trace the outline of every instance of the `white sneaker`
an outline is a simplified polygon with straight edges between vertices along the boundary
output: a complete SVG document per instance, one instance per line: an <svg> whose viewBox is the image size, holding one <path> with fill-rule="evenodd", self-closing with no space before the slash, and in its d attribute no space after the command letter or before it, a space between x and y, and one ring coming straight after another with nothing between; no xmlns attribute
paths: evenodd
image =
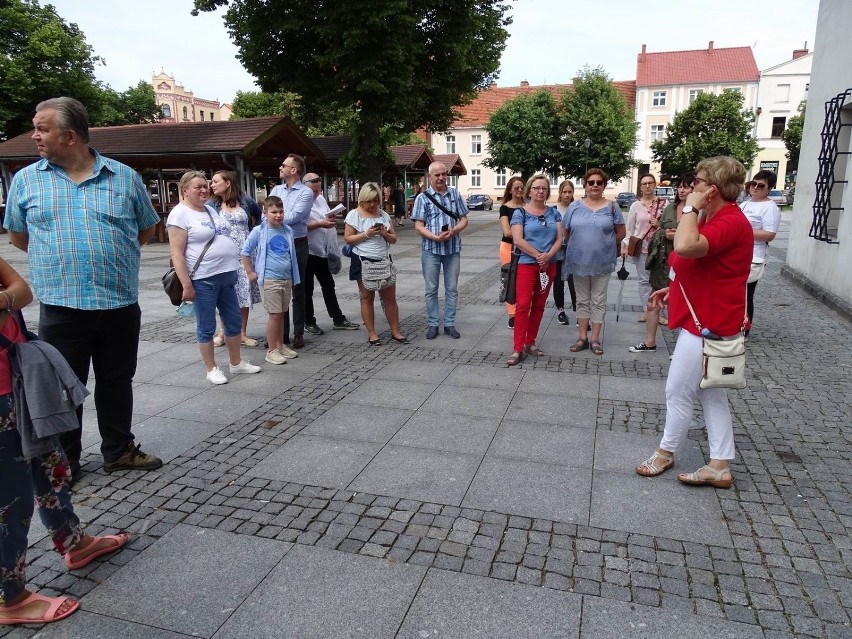
<svg viewBox="0 0 852 639"><path fill-rule="evenodd" d="M296 351L291 349L285 345L283 345L277 350L284 358L289 359L297 358L298 354Z"/></svg>
<svg viewBox="0 0 852 639"><path fill-rule="evenodd" d="M207 380L214 384L219 385L228 383L228 379L218 367L214 367L212 370L208 371L206 376Z"/></svg>
<svg viewBox="0 0 852 639"><path fill-rule="evenodd" d="M242 359L238 365L229 365L229 369L232 374L237 374L244 373L248 374L257 373L261 371L261 367L252 364L248 361Z"/></svg>
<svg viewBox="0 0 852 639"><path fill-rule="evenodd" d="M272 364L277 365L287 364L287 359L277 350L268 351L265 357L265 361Z"/></svg>

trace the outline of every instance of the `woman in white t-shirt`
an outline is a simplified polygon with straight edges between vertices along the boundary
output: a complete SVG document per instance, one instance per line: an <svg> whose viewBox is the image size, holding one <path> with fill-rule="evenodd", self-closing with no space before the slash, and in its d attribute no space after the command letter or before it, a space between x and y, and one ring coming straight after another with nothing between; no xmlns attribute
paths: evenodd
<svg viewBox="0 0 852 639"><path fill-rule="evenodd" d="M769 191L775 187L777 179L775 172L763 170L758 172L748 184L750 199L742 203L740 207L750 223L754 231L754 244L752 264L753 274L756 269L761 269L766 260L768 243L775 238L780 224L780 208L768 198ZM749 318L745 335L749 334L753 320L754 306L753 301L758 279L747 283L747 314Z"/></svg>
<svg viewBox="0 0 852 639"><path fill-rule="evenodd" d="M407 345L410 341L399 330L399 312L395 294L396 269L391 262L383 280L368 280L366 287L362 271L362 261L385 264L390 260L389 245L397 242L397 235L389 215L380 209L381 191L376 183L369 182L361 186L358 196L358 208L349 211L345 220L344 240L352 247L353 255L350 266L350 279L358 282L362 320L368 331L368 343L373 346L382 344L375 329L374 298L377 289L390 327L392 340Z"/></svg>
<svg viewBox="0 0 852 639"><path fill-rule="evenodd" d="M228 349L231 373L256 373L262 369L240 358L241 317L235 289L239 264L239 251L230 237L230 226L227 220L205 204L208 197L208 180L201 171L190 171L182 175L179 184L181 202L172 209L167 220L171 259L178 277L183 287L183 301L194 302L196 321L196 337L203 362L207 370L207 380L214 384L225 384L228 380L216 364L212 339L216 330L215 310L219 310L225 330L225 343Z"/></svg>

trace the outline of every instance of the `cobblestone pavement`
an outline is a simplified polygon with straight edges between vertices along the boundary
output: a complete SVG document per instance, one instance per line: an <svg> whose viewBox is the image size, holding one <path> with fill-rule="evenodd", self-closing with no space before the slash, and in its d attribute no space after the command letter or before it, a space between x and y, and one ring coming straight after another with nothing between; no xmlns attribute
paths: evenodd
<svg viewBox="0 0 852 639"><path fill-rule="evenodd" d="M256 408L220 426L176 454L159 472L104 475L96 445L85 459L86 474L76 487L74 500L90 532L121 529L134 533L128 549L79 571L65 572L43 533L31 546L28 576L37 588L82 597L84 610L66 635L48 625L40 636L92 636L100 617L122 620L123 636L149 636L134 616L99 606L98 591L120 582L123 570L144 581L132 568L168 539L184 530L229 532L254 545L269 540L370 558L370 562L471 575L492 589L499 581L533 588L523 593L574 593L559 601L567 608L577 594L583 606L631 604L631 611L653 609L671 618L695 620L704 631L729 636L852 638L852 537L852 501L850 497L852 332L849 322L779 276L789 227L787 215L756 294L756 323L749 344L749 387L730 394L739 457L733 465L735 488L699 494L718 504L720 536L688 506L652 500L632 529L591 525L598 492L585 488L585 520L523 515L524 505L504 508L467 507L472 487L458 500L414 499L411 490L362 491L352 487L364 479L319 485L274 479L277 456L291 444L311 439L302 431L331 417L356 419L351 396L382 377L383 368L414 365L425 371L459 368L498 385L511 343L506 329L503 348L452 348L423 341L368 350L362 343L313 339L292 368L314 360L321 363L295 383L256 402ZM560 375L576 384L595 379L586 432L649 439L662 431L666 407L658 394L643 401L626 392L604 393L605 386L624 390L635 381L662 387L669 363L664 353L654 360L614 353L625 345L610 345L613 358L578 357L567 352L567 347L547 349L550 355L524 363L524 375ZM493 301L498 267L489 263L461 284L459 326L464 334L466 317L501 308ZM193 333L163 313L145 318L143 341L173 352L192 348ZM424 332L422 292L399 290L404 332ZM481 246L483 258L496 254L496 220L483 214L472 221L469 246ZM419 249L411 231L394 253L403 275L416 274ZM498 636L611 636L577 617L571 632L547 634L543 617L541 631ZM387 631L373 636L407 636L425 581L410 611L405 607ZM194 634L164 617L144 621L175 638ZM142 270L142 303L161 295L158 279ZM350 283L340 279L337 290L344 309L358 308ZM649 625L646 636L686 636L682 626ZM462 627L445 620L447 635L425 629L411 636L467 636ZM267 624L255 636L332 636L285 631ZM228 636L229 608L219 621L201 636ZM706 455L705 431L696 428L688 441ZM636 326L616 325L609 319L607 339ZM20 628L0 636L30 637L37 631ZM482 395L477 413L489 416L489 396ZM19 267L22 259L4 247L0 253ZM145 257L154 274L166 261ZM672 349L675 336L665 330L662 343ZM661 485L634 478L642 490ZM640 308L627 305L625 313L634 319ZM641 458L618 460L631 469ZM593 483L606 483L606 476L595 471ZM197 405L198 420L205 421L205 405ZM401 422L387 425L398 438ZM133 591L123 598L132 607ZM417 405L405 417L424 410ZM157 379L142 381L142 390ZM675 534L683 526L692 533Z"/></svg>

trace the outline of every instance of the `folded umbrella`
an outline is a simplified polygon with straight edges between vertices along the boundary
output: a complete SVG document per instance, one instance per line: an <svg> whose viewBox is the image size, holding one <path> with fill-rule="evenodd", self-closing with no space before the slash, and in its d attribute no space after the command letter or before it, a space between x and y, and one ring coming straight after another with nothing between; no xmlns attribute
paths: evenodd
<svg viewBox="0 0 852 639"><path fill-rule="evenodd" d="M625 280L629 277L629 273L625 266L626 257L622 257L622 263L621 267L617 272L617 276L620 281L620 285L616 303L616 321L618 321L622 304L624 286Z"/></svg>

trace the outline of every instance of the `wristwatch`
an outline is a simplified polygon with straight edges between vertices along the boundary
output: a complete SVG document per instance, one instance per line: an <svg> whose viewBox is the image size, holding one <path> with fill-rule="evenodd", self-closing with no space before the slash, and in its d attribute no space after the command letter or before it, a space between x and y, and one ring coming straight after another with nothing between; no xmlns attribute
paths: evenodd
<svg viewBox="0 0 852 639"><path fill-rule="evenodd" d="M691 205L687 205L683 207L682 212L684 214L688 213L699 212Z"/></svg>

